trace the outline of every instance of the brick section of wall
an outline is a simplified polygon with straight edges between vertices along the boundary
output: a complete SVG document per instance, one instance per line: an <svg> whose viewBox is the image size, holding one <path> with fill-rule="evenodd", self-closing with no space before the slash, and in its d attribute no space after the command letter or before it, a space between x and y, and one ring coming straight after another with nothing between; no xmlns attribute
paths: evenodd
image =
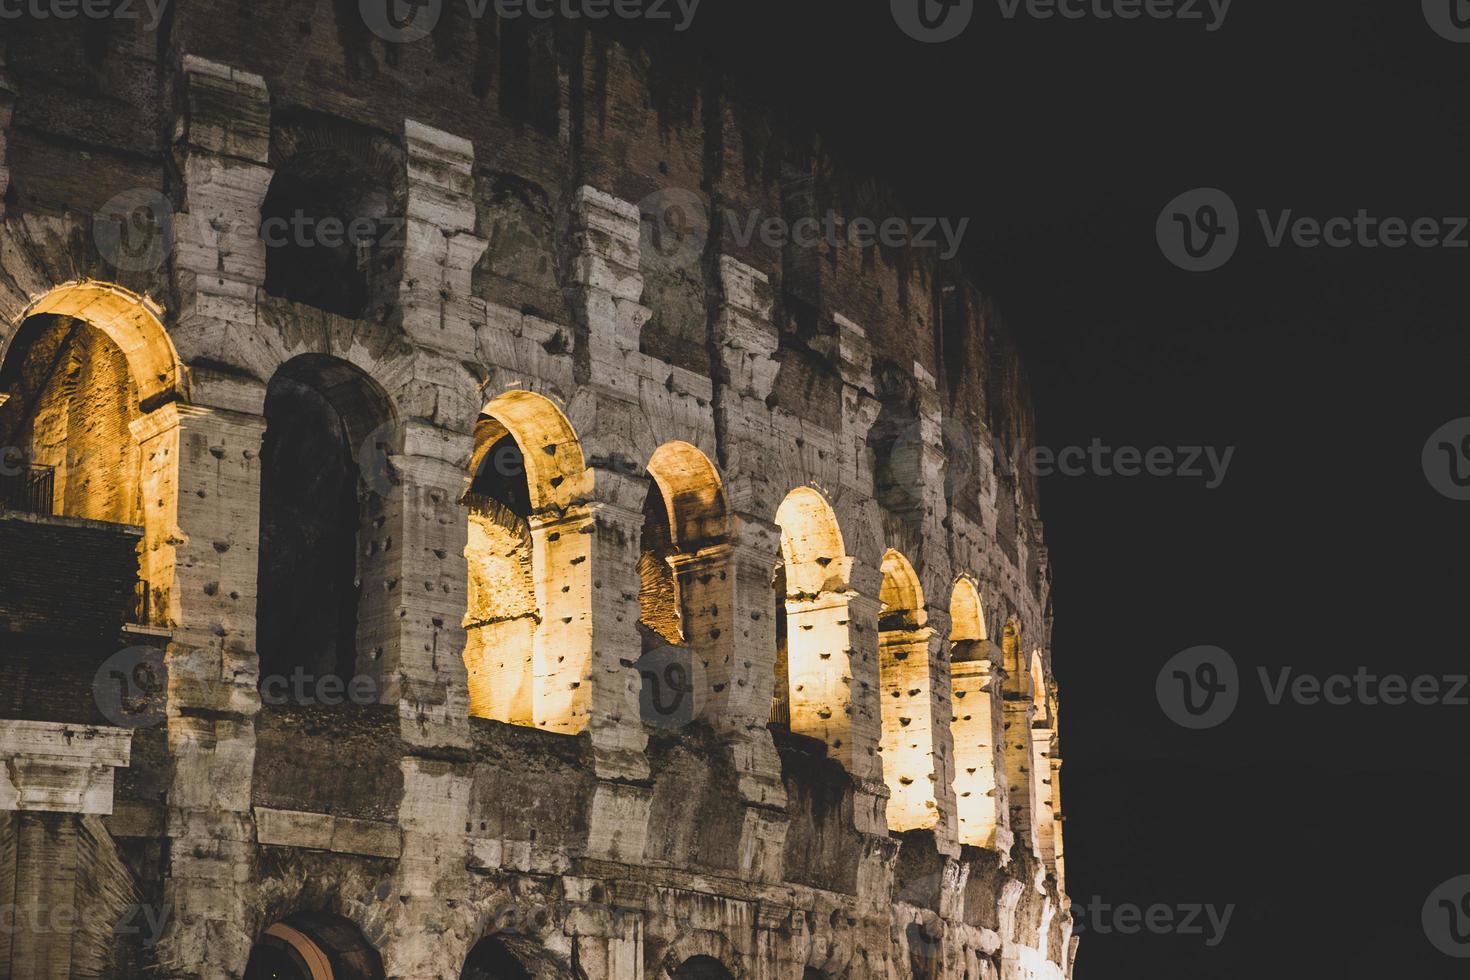
<svg viewBox="0 0 1470 980"><path fill-rule="evenodd" d="M0 515L0 589L0 632L85 640L114 640L131 610L138 571L137 546L143 531L131 526L7 513Z"/></svg>

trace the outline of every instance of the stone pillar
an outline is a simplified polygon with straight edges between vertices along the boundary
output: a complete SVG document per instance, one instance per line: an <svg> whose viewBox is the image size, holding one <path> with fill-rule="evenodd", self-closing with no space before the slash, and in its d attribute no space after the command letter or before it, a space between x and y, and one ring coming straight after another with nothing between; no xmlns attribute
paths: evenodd
<svg viewBox="0 0 1470 980"><path fill-rule="evenodd" d="M938 768L933 735L935 725L930 648L934 630L924 625L906 629L887 629L880 632L880 659L883 769L890 796L887 815L890 828L900 831L939 828L940 814L936 800L936 776Z"/></svg>
<svg viewBox="0 0 1470 980"><path fill-rule="evenodd" d="M997 832L1005 827L996 778L996 754L1001 744L995 735L999 725L999 718L992 699L996 680L988 651L989 641L969 641L956 647L971 649L956 655L951 665L953 710L952 732L959 842L979 847L998 849Z"/></svg>
<svg viewBox="0 0 1470 980"><path fill-rule="evenodd" d="M144 561L163 621L173 632L166 649L168 743L172 767L166 803L170 861L166 871L165 898L176 911L158 951L167 976L209 976L242 969L251 947L250 910L239 898L252 879L254 839L250 802L255 745L254 718L259 709L255 647L255 606L259 532L260 448L265 421L257 414L179 404L153 412L133 424L144 457L144 497L149 523L165 529L160 539L149 543Z"/></svg>
<svg viewBox="0 0 1470 980"><path fill-rule="evenodd" d="M591 643L589 727L599 784L593 800L588 849L595 856L636 862L642 858L652 794L639 703L641 680L636 667L643 647L637 628L641 582L638 567L643 504L651 482L638 463L633 436L641 411L639 334L651 311L641 305L642 279L639 269L641 217L637 206L585 185L573 196L570 228L574 253L568 290L574 318L579 327L574 355L575 377L581 387L573 417L587 419L579 434L595 477L590 525L578 531L590 536Z"/></svg>
<svg viewBox="0 0 1470 980"><path fill-rule="evenodd" d="M396 306L396 324L413 344L472 360L476 349L475 322L478 316L471 289L472 270L488 246L488 241L474 234L477 214L473 197L473 144L467 139L405 119L407 205L403 250L403 275Z"/></svg>
<svg viewBox="0 0 1470 980"><path fill-rule="evenodd" d="M274 172L268 165L270 140L270 96L262 77L188 54L182 64L185 110L177 122L176 156L184 179L182 210L173 223L173 269L180 310L169 332L185 364L200 362L242 367L266 382L275 368L256 338L256 292L265 281L266 244L259 236L260 210ZM202 371L196 373L197 384L232 384Z"/></svg>
<svg viewBox="0 0 1470 980"><path fill-rule="evenodd" d="M376 679L382 702L399 704L402 735L408 744L430 748L469 748L467 680L463 657L466 635L462 624L467 601L468 569L465 553L468 536L468 514L460 502L469 479L465 464L473 438L432 426L419 418L403 423L403 452L390 458L392 477L382 489L388 494L383 503L384 539L390 543L384 556L384 588L390 589L395 601L380 604L386 619L374 628L381 645L359 649L358 671Z"/></svg>
<svg viewBox="0 0 1470 980"><path fill-rule="evenodd" d="M1032 724L1035 708L1029 694L1015 689L1015 685L1007 681L1003 696L1004 766L1009 814L1009 826L1013 834L1019 835L1030 850L1036 851L1036 838L1032 797Z"/></svg>
<svg viewBox="0 0 1470 980"><path fill-rule="evenodd" d="M114 769L129 765L132 732L124 729L27 721L0 721L0 916L0 977L70 980L74 975L74 934L92 927L83 918L102 913L109 896L89 894L80 889L78 839L84 814L112 814Z"/></svg>
<svg viewBox="0 0 1470 980"><path fill-rule="evenodd" d="M852 559L849 577L851 591L847 608L849 644L847 656L852 695L849 728L849 750L843 761L858 785L855 795L855 818L859 831L886 838L889 832L883 806L888 795L878 749L882 734L880 701L879 634L881 568Z"/></svg>
<svg viewBox="0 0 1470 980"><path fill-rule="evenodd" d="M1052 793L1052 782L1053 770L1050 756L1055 732L1049 723L1034 725L1032 729L1032 793L1036 848L1047 870L1056 874L1055 825Z"/></svg>

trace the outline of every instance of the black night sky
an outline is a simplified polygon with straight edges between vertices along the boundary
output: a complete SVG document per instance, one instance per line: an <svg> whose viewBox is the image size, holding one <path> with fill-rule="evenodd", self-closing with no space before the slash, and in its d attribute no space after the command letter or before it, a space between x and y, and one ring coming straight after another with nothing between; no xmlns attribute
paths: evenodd
<svg viewBox="0 0 1470 980"><path fill-rule="evenodd" d="M1027 357L1044 446L1236 447L1225 481L1213 491L1192 478L1048 477L1041 500L1055 576L1055 657L1061 685L1068 885L1076 903L1235 907L1222 941L1209 947L1203 935L1085 934L1077 978L1451 977L1465 970L1427 941L1420 910L1442 881L1470 871L1461 787L1470 706L1269 705L1256 671L1438 675L1470 672L1463 593L1470 580L1470 506L1435 492L1420 463L1430 433L1470 412L1470 351L1464 286L1470 248L1269 247L1256 213L1449 219L1470 214L1470 46L1437 36L1417 2L1235 0L1217 31L1203 20L1006 18L999 0L977 0L969 29L944 45L909 40L881 0L706 0L686 41L834 135L845 160L896 183L914 214L971 216L967 258L1013 324ZM1225 648L1241 668L1241 705L1223 726L1191 732L1169 722L1155 697L1155 677L1171 655L1205 643ZM1170 265L1155 242L1155 220L1171 198L1196 186L1224 189L1239 208L1241 246L1223 269L1193 274Z"/></svg>

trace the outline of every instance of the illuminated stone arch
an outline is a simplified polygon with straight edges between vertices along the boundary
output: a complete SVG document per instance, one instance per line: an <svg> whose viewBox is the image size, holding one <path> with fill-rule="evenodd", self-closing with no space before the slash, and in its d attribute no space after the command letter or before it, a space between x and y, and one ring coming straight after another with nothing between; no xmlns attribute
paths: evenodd
<svg viewBox="0 0 1470 980"><path fill-rule="evenodd" d="M25 463L21 477L27 507L68 516L142 525L145 535L140 549L139 598L133 618L149 624L168 625L175 563L179 407L189 401L189 375L162 323L163 311L153 300L112 283L84 278L61 284L30 300L0 338L0 438L16 443L22 460L4 459L5 464ZM59 356L84 360L77 388L51 390L48 377L32 392L31 354L48 350L53 375ZM43 434L36 425L38 414L62 423ZM93 418L105 412L112 427L95 427ZM71 415L80 415L79 425L70 425Z"/></svg>
<svg viewBox="0 0 1470 980"><path fill-rule="evenodd" d="M1000 737L1000 715L993 709L992 690L995 678L979 589L972 578L962 576L954 585L950 605L951 620L950 649L953 712L952 729L955 758L955 785L959 843L988 848L996 847L997 829L1003 823L996 781L996 758Z"/></svg>
<svg viewBox="0 0 1470 980"><path fill-rule="evenodd" d="M467 640L465 652L472 715L569 734L581 733L590 718L592 643L592 513L588 506L595 481L577 436L562 410L546 397L522 389L503 392L486 405L476 426L471 488L465 500L469 507Z"/></svg>
<svg viewBox="0 0 1470 980"><path fill-rule="evenodd" d="M31 317L46 314L76 318L103 332L125 357L138 391L138 400L145 413L171 401L188 402L188 373L162 323L163 309L150 299L118 285L98 280L82 279L58 285L30 302L15 319L7 336L0 338L0 363L5 362L24 322Z"/></svg>
<svg viewBox="0 0 1470 980"><path fill-rule="evenodd" d="M643 512L639 562L643 689L640 702L644 721L657 725L680 724L711 715L728 700L734 656L734 583L731 565L730 516L721 478L713 463L695 445L673 440L657 448L647 466L651 481Z"/></svg>
<svg viewBox="0 0 1470 980"><path fill-rule="evenodd" d="M829 754L844 761L853 772L854 753L862 752L854 726L856 689L850 620L852 558L848 556L835 512L821 492L807 485L792 490L779 507L775 519L781 530L782 561L776 572L778 653L772 722L789 726L791 732L821 739L828 747Z"/></svg>
<svg viewBox="0 0 1470 980"><path fill-rule="evenodd" d="M935 684L930 646L931 635L921 582L910 561L895 549L889 549L883 557L879 633L879 663L882 733L881 744L884 778L891 794L887 807L889 829L901 831L936 827L940 816L936 798L936 772L941 770L937 758Z"/></svg>
<svg viewBox="0 0 1470 980"><path fill-rule="evenodd" d="M384 980L384 970L379 956L357 926L349 920L329 913L312 912L289 915L266 928L252 950L243 980Z"/></svg>

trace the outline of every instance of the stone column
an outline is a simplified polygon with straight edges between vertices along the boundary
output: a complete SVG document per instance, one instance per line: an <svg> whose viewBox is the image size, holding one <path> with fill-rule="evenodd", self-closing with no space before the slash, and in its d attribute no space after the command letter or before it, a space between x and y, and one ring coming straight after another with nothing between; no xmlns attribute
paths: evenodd
<svg viewBox="0 0 1470 980"><path fill-rule="evenodd" d="M132 732L125 729L26 721L0 721L0 916L0 977L70 980L74 975L74 935L90 927L84 917L123 910L106 908L110 896L88 894L78 888L79 836L84 815L109 815L113 808L114 769L129 765Z"/></svg>
<svg viewBox="0 0 1470 980"><path fill-rule="evenodd" d="M971 641L957 646L970 649L956 655L952 665L953 731L956 806L960 842L984 848L997 848L997 833L1004 825L997 785L995 764L999 743L994 735L1000 723L992 698L995 679L988 653L988 641Z"/></svg>
<svg viewBox="0 0 1470 980"><path fill-rule="evenodd" d="M266 244L259 236L260 209L274 173L268 165L270 140L270 96L262 77L188 54L182 64L185 111L177 121L176 154L183 177L182 211L173 222L173 269L180 310L169 332L184 362L228 365L250 371L263 382L268 381L275 366L256 338L256 292L265 281ZM196 370L196 384L233 385L231 379Z"/></svg>
<svg viewBox="0 0 1470 980"><path fill-rule="evenodd" d="M1013 834L1019 835L1030 850L1036 851L1036 839L1032 793L1032 728L1034 705L1029 695L1008 682L1004 687L1003 701L1004 767L1009 814L1009 826Z"/></svg>
<svg viewBox="0 0 1470 980"><path fill-rule="evenodd" d="M158 950L166 975L203 976L243 969L251 945L250 910L239 896L252 882L254 835L249 806L255 749L254 718L259 709L255 647L255 606L259 534L260 446L265 422L259 415L191 405L167 406L133 423L144 455L144 505L153 510L146 523L165 529L159 540L148 543L145 560L161 625L173 630L166 650L168 743L172 767L167 799L167 834L171 838L164 894L176 912Z"/></svg>

